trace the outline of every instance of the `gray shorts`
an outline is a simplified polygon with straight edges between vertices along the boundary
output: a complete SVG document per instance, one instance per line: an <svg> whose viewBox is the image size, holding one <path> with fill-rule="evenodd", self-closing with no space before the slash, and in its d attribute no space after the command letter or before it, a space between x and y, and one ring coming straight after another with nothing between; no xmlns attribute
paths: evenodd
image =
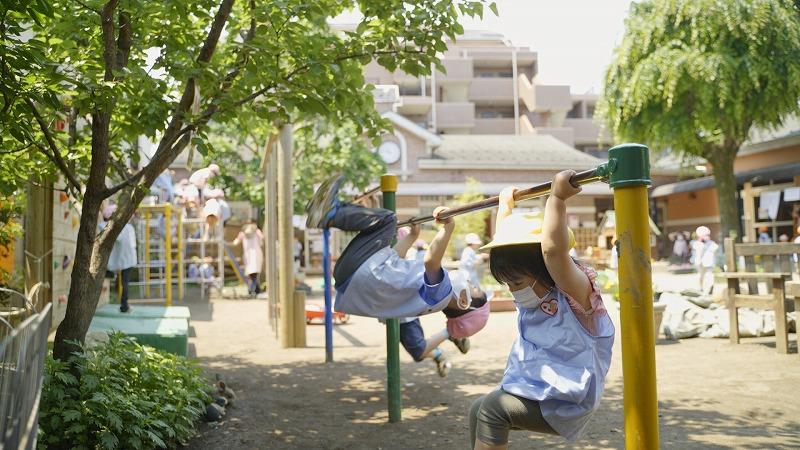
<svg viewBox="0 0 800 450"><path fill-rule="evenodd" d="M538 402L507 393L501 387L474 401L469 411L471 448L474 448L476 438L485 444L495 446L507 444L510 430L526 430L549 434L557 434L543 418Z"/></svg>

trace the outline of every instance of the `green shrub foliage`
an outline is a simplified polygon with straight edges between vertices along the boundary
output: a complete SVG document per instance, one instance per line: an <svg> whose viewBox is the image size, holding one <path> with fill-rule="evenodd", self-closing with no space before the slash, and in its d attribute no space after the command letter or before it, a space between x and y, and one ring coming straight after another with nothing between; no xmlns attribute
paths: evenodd
<svg viewBox="0 0 800 450"><path fill-rule="evenodd" d="M126 449L146 449L174 447L193 435L195 422L201 417L210 398L209 394L210 386L194 363L184 358L139 345L136 341L121 334L111 334L106 344L76 352L72 358L79 376L69 372L69 362L62 362L47 356L39 420L39 448Z"/></svg>

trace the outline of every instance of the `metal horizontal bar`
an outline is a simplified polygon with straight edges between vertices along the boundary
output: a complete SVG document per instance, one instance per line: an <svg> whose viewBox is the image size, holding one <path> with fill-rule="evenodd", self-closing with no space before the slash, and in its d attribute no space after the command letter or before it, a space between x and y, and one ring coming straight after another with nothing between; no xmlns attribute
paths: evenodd
<svg viewBox="0 0 800 450"><path fill-rule="evenodd" d="M440 215L439 219L447 219L458 215L494 207L499 204L499 196L494 196L486 199L470 203L449 209ZM544 196L550 194L552 187L552 182L545 182L526 189L518 190L514 196L514 201L521 201ZM598 181L602 181L603 177L597 173L597 168L587 170L577 173L569 180L575 187ZM415 217L397 223L399 227L419 224L436 220L432 215Z"/></svg>

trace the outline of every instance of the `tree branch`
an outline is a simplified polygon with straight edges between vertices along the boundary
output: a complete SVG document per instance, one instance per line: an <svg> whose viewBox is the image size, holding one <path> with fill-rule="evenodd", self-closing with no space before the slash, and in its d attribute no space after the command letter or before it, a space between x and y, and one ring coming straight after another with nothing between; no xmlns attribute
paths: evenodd
<svg viewBox="0 0 800 450"><path fill-rule="evenodd" d="M81 186L74 173L69 168L59 152L57 145L51 134L47 124L30 98L26 98L25 100L32 112L44 136L49 148L52 153L52 160L61 171L67 179L68 183L72 185L72 187L75 191L80 192ZM44 148L37 144L37 147L44 151ZM48 152L43 152L49 157L51 156Z"/></svg>
<svg viewBox="0 0 800 450"><path fill-rule="evenodd" d="M92 7L88 5L84 2L80 0L73 0L77 3L84 8L90 11L102 16L102 15L101 11Z"/></svg>
<svg viewBox="0 0 800 450"><path fill-rule="evenodd" d="M118 4L118 0L109 0L104 6L101 13L101 22L103 41L103 55L105 71L104 76L104 81L113 81L114 77L113 72L116 67L117 47L115 40L114 17L114 11Z"/></svg>
<svg viewBox="0 0 800 450"><path fill-rule="evenodd" d="M194 77L190 77L187 81L181 98L173 114L173 116L154 155L154 161L160 153L171 147L180 135L181 128L184 120L184 116L193 102L196 81ZM234 0L224 0L221 5L215 16L211 27L195 62L203 64L209 62L219 40L222 31L227 21L233 6Z"/></svg>
<svg viewBox="0 0 800 450"><path fill-rule="evenodd" d="M193 103L196 79L191 76L187 81L181 98L173 113L172 117L155 153L149 163L135 174L113 187L102 191L105 199L124 189L137 183L143 178L145 182L155 179L156 173L160 173L166 166L170 157L176 151L180 151L189 141L189 133L197 124L207 122L202 120L183 128L184 117ZM222 32L229 17L235 0L225 0L221 3L196 60L197 63L202 64L209 62L214 53Z"/></svg>
<svg viewBox="0 0 800 450"><path fill-rule="evenodd" d="M129 56L131 48L132 32L132 25L130 21L130 14L126 12L120 11L118 17L119 31L117 41L116 68L121 69L127 66Z"/></svg>

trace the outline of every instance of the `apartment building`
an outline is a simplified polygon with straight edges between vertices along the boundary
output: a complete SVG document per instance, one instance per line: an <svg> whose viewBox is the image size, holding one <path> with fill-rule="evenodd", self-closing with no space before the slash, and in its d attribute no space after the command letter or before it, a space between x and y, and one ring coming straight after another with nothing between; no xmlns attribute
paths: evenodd
<svg viewBox="0 0 800 450"><path fill-rule="evenodd" d="M400 175L401 181L398 193L398 213L402 216L430 213L435 206L446 202L464 190L466 177L478 179L485 195L495 195L506 185L526 186L551 179L556 172L569 168L579 170L594 167L607 158L611 140L593 118L598 96L589 94L573 95L567 85L546 85L538 82L539 64L537 53L529 48L514 46L499 33L480 31L468 31L449 46L442 56L443 71L436 70L429 76L415 77L401 71L391 72L373 62L365 68L366 82L376 85L375 96L377 109L396 126L394 133L385 137L377 150L392 171ZM570 202L571 224L579 226L594 227L604 211L612 208L611 192L606 185L586 186L578 198ZM667 172L657 172L656 182L666 182L674 179Z"/></svg>
<svg viewBox="0 0 800 450"><path fill-rule="evenodd" d="M365 72L366 81L373 84L397 86L399 98L394 110L421 127L438 134L513 135L545 134L553 136L571 147L593 151L609 147L610 139L592 119L597 96L592 94L572 95L569 86L538 84L537 77L539 68L537 53L526 47L515 47L499 33L479 31L468 31L455 42L451 42L441 61L447 73L437 70L431 76L413 77L401 71L390 72L375 63L368 65Z"/></svg>

